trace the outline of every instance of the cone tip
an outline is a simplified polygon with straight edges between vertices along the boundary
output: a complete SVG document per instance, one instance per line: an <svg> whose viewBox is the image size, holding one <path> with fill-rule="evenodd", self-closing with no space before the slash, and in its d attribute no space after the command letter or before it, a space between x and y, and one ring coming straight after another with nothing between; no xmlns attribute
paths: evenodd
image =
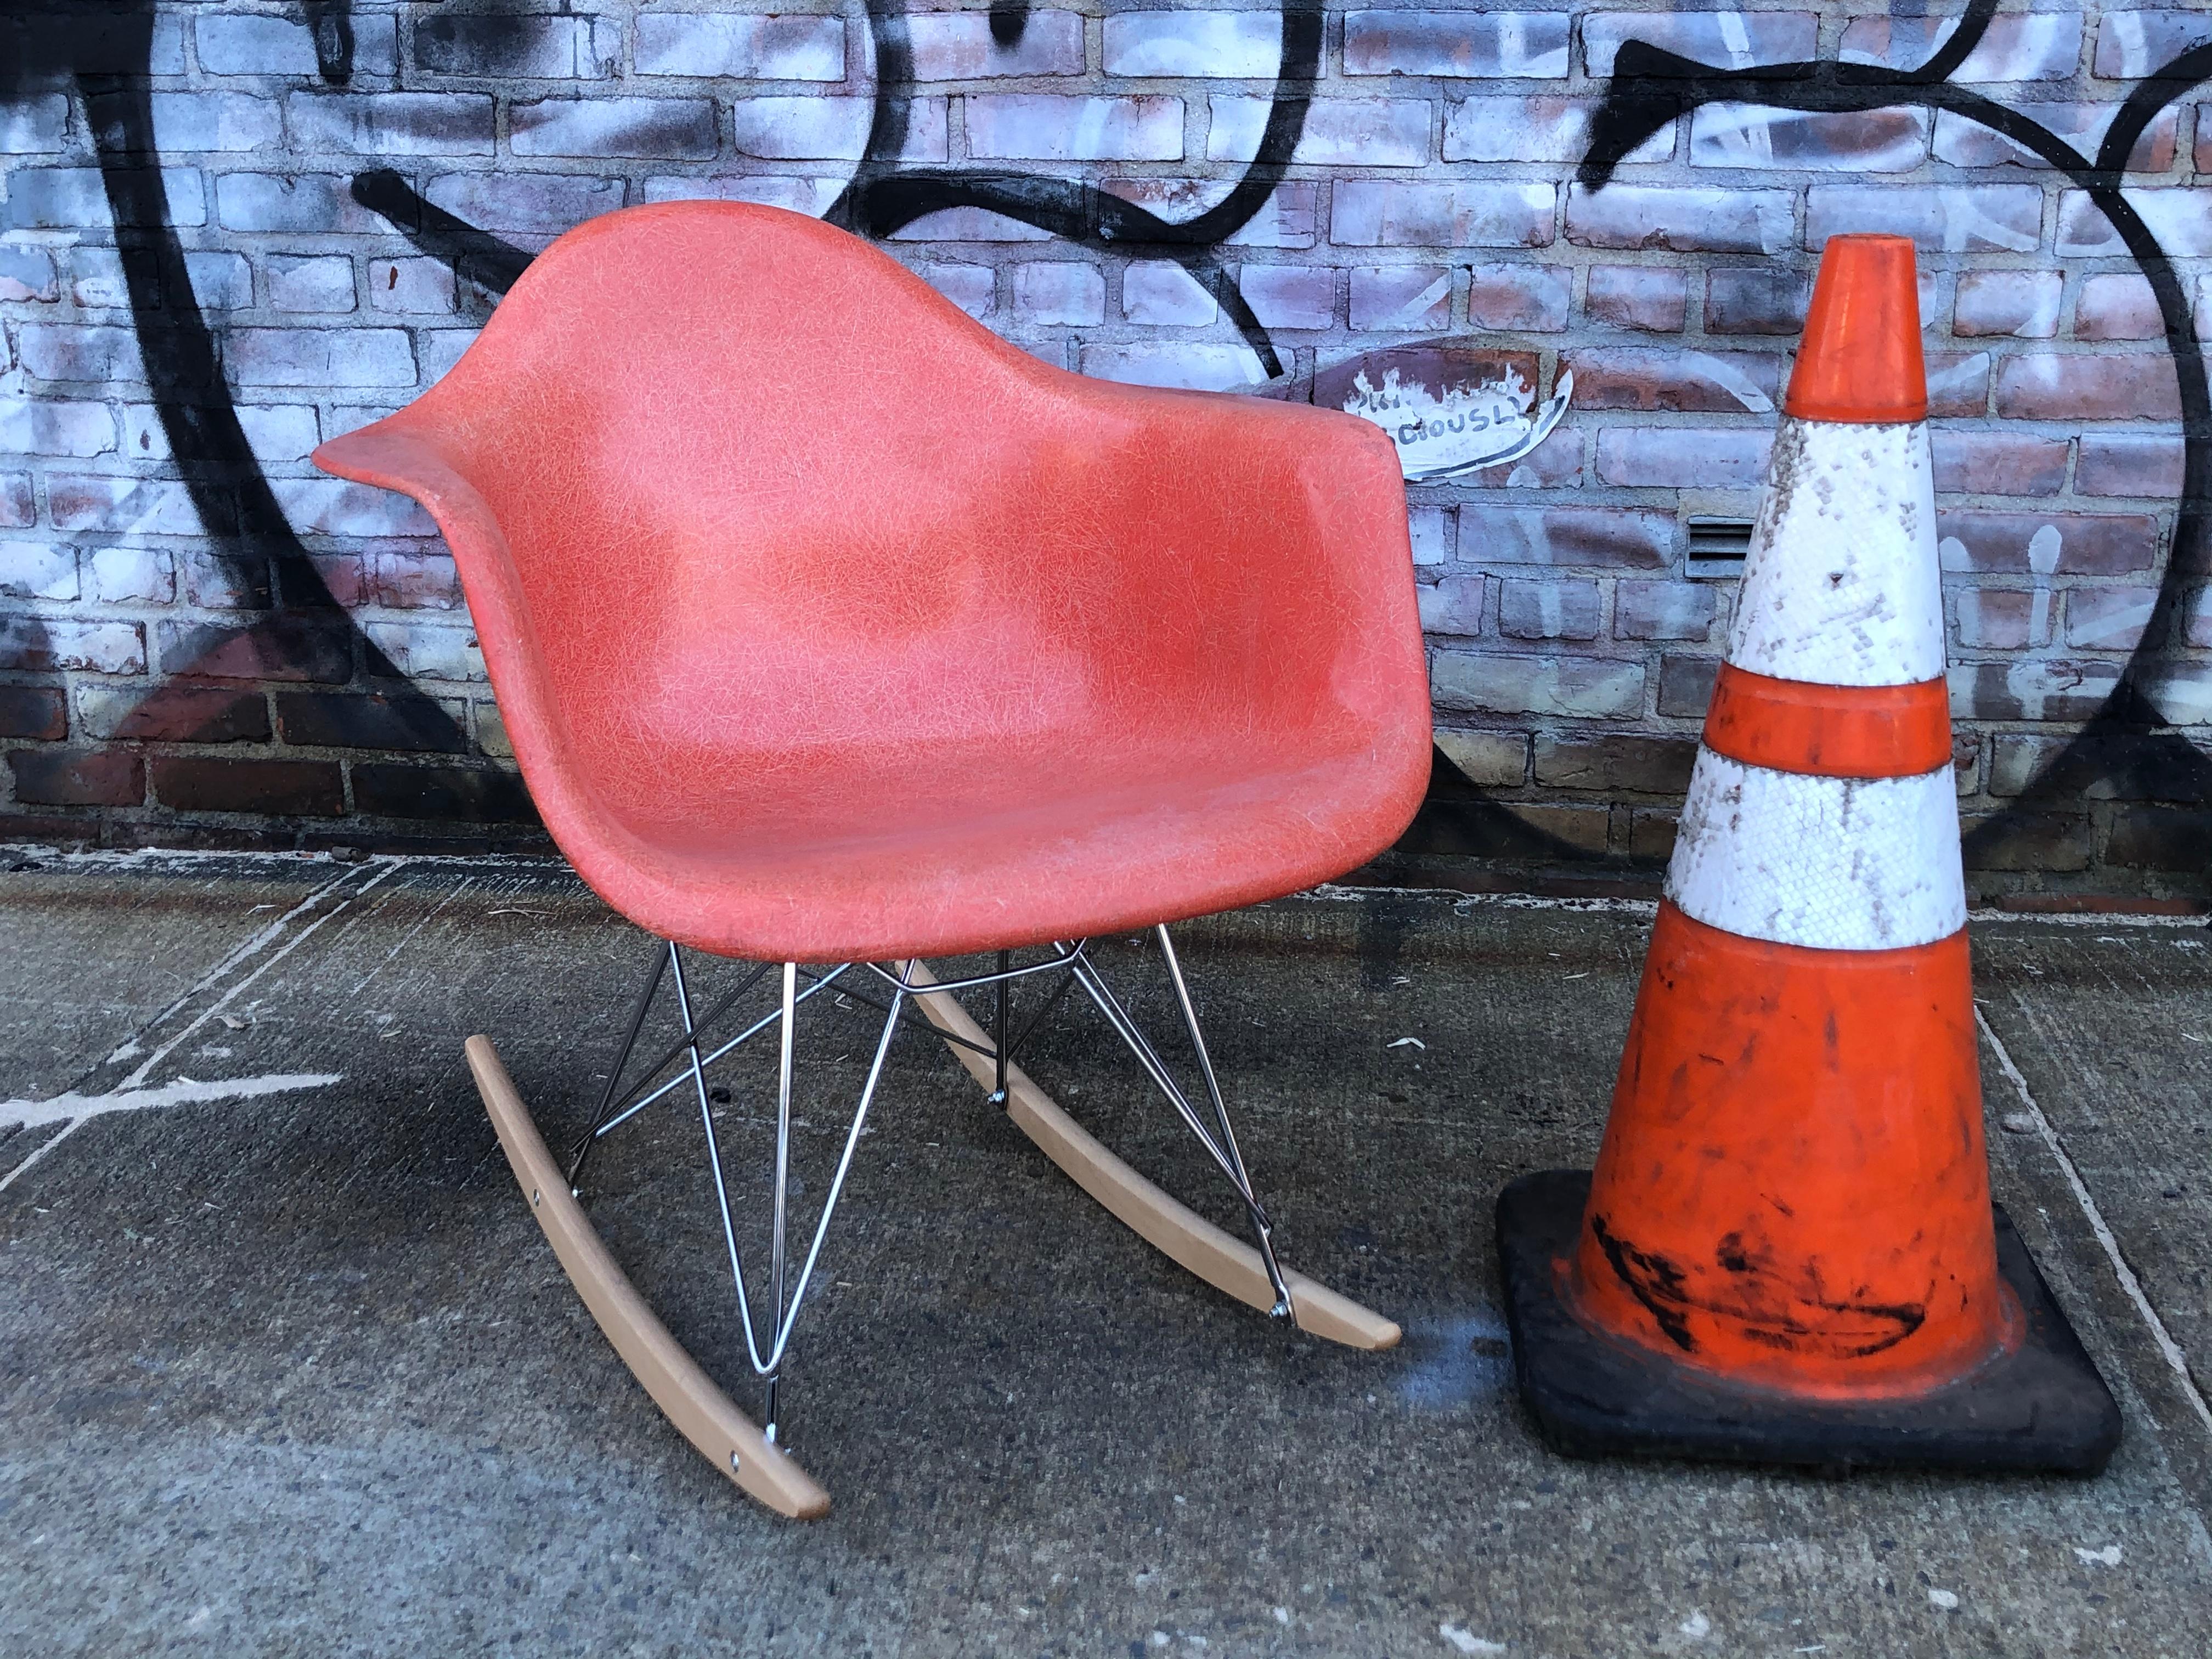
<svg viewBox="0 0 2212 1659"><path fill-rule="evenodd" d="M1916 422L1925 418L1929 405L1922 352L1913 243L1906 237L1886 234L1844 234L1830 239L1823 252L1803 337L1784 404L1786 415L1807 420L1854 422Z"/></svg>

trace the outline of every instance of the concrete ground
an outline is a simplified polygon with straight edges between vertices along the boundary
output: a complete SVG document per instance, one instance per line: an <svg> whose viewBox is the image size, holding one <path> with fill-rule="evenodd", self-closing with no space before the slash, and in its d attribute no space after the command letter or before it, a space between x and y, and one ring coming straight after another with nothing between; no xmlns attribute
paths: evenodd
<svg viewBox="0 0 2212 1659"><path fill-rule="evenodd" d="M796 1340L787 1416L796 1454L836 1499L827 1521L795 1525L755 1508L680 1441L619 1364L570 1290L509 1175L461 1062L465 1035L491 1032L550 1139L580 1122L651 946L556 866L526 863L85 855L1 854L0 1034L0 1651L14 1654L1556 1655L2181 1655L2212 1652L2212 1425L2203 1401L2212 1340L2212 949L2202 922L1984 921L1976 929L1995 1183L2124 1407L2125 1442L2096 1480L1801 1474L1564 1461L1541 1448L1510 1389L1490 1212L1512 1175L1592 1158L1648 928L1648 909L1381 894L1304 897L1184 929L1187 962L1287 1260L1402 1320L1402 1347L1365 1355L1288 1334L1183 1274L1095 1207L991 1109L938 1044L905 1036ZM690 1115L664 1103L616 1136L587 1180L594 1219L671 1327L752 1407ZM1092 1018L1068 1010L1030 1069L1131 1161L1228 1219L1200 1153ZM817 1003L799 1113L800 1211L809 1218L873 1027ZM732 1074L725 1145L758 1190L764 1054ZM1125 982L1149 984L1150 955L1119 943L1103 958Z"/></svg>

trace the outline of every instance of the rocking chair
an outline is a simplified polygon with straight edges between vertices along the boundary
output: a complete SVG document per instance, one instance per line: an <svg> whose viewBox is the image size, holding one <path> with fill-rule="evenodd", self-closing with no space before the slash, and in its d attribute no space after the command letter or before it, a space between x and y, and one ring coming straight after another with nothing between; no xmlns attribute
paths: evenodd
<svg viewBox="0 0 2212 1659"><path fill-rule="evenodd" d="M453 370L409 408L316 451L325 471L406 493L430 510L453 550L518 762L551 836L597 894L660 941L593 1119L565 1162L550 1154L489 1038L470 1038L467 1059L516 1176L568 1273L617 1350L684 1435L746 1492L787 1516L820 1515L829 1499L782 1449L778 1388L790 1339L896 1035L917 1011L1045 1154L1145 1239L1230 1295L1335 1341L1384 1348L1398 1328L1279 1263L1164 923L1279 896L1342 873L1387 846L1410 820L1429 775L1430 710L1401 477L1389 439L1357 418L1271 402L1109 385L1054 369L996 338L889 258L844 232L775 209L701 202L617 211L563 235L538 258ZM767 1386L757 1428L672 1339L600 1243L579 1200L586 1153L656 1099L695 1099L750 1364ZM1164 1194L1085 1133L1013 1062L1025 1030L1010 1032L1010 988L1024 980L1093 1003L1233 1186L1254 1241L1245 1245ZM797 1012L830 988L885 1016L840 1156L795 1278L787 1235ZM772 1025L780 1036L769 1261L740 1249L705 1068ZM1196 1088L1179 1082L1085 940L1151 930L1195 1060ZM699 1009L689 952L760 963L712 1009ZM665 981L684 1035L651 1071L629 1064ZM772 973L774 1005L719 1043L707 1031ZM982 965L933 980L922 959L965 957ZM988 992L988 1033L956 997Z"/></svg>

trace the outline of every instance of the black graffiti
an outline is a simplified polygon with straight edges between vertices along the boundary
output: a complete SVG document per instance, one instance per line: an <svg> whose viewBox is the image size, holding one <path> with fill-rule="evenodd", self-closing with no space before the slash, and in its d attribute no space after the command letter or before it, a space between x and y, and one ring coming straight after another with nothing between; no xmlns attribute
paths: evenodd
<svg viewBox="0 0 2212 1659"><path fill-rule="evenodd" d="M1909 70L1820 60L1726 70L1638 40L1623 42L1577 178L1585 188L1601 191L1634 149L1667 125L1711 102L1739 102L1808 112L1858 112L1913 104L1966 117L2023 146L2082 190L2118 234L2155 295L2178 378L2184 442L2184 476L2172 544L2149 623L2110 696L2010 806L1989 817L1966 837L1969 859L1993 860L2005 842L2026 831L2035 806L2109 782L2172 799L2212 800L2212 759L2171 730L2145 688L2167 655L2192 580L2206 571L2206 500L2212 492L2212 398L2208 398L2206 364L2182 277L2139 212L2120 192L2126 162L2154 118L2212 74L2212 44L2189 51L2148 75L2124 98L2094 157L2087 158L2032 117L1948 81L1981 42L1996 11L1996 0L1972 0L1954 33L1922 64Z"/></svg>
<svg viewBox="0 0 2212 1659"><path fill-rule="evenodd" d="M149 78L156 9L153 0L140 1L102 15L40 18L36 31L17 30L17 52L0 67L0 96L49 84L72 87L87 110L147 380L173 461L228 588L263 615L246 626L201 629L181 640L185 662L162 667L173 678L245 662L270 666L321 658L357 659L368 677L394 682L386 693L396 726L421 747L457 750L468 745L452 714L405 678L338 602L295 532L248 441L219 363L216 340L193 296L183 248L170 216L156 144ZM323 77L341 84L352 75L353 30L347 3L307 6Z"/></svg>

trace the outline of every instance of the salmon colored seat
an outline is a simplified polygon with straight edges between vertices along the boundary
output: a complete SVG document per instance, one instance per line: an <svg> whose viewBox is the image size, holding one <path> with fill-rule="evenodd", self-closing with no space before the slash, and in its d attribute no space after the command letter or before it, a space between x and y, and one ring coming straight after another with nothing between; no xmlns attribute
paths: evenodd
<svg viewBox="0 0 2212 1659"><path fill-rule="evenodd" d="M584 879L617 910L674 946L767 963L878 963L1037 948L1046 954L1005 972L1079 971L1081 940L1270 898L1342 873L1387 846L1409 821L1428 779L1431 718L1401 478L1388 437L1351 416L1262 400L1116 386L1057 370L997 338L882 252L839 230L775 209L701 202L615 212L564 235L537 258L454 369L410 407L316 452L325 471L407 493L431 511L453 553L514 751L545 824ZM903 968L886 975L894 1007L922 996Z"/></svg>

